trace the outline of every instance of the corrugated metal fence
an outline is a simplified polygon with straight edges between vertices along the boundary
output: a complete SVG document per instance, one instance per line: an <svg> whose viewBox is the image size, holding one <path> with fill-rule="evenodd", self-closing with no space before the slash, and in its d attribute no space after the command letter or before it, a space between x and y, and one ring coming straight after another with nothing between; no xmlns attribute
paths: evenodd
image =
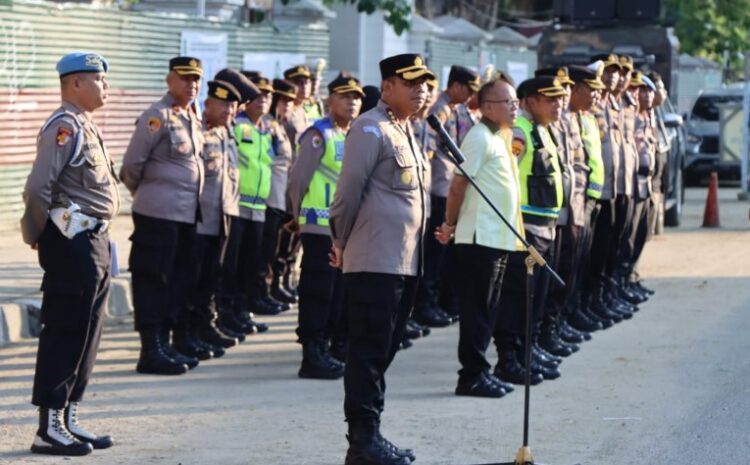
<svg viewBox="0 0 750 465"><path fill-rule="evenodd" d="M180 52L180 32L188 30L227 32L229 40L228 61L230 66L241 67L243 53L254 51L304 53L308 59L328 58L328 32L326 24L310 24L281 33L268 25L243 26L232 23L174 15L166 15L126 12L117 9L75 4L0 0L0 228L16 227L20 216L22 187L35 155L35 137L44 120L59 104L59 83L54 65L61 55L75 49L94 49L108 58L111 69L108 79L111 86L107 105L96 113L95 119L102 129L108 147L116 160L120 158L129 139L136 116L165 90L164 78L168 60Z"/></svg>
<svg viewBox="0 0 750 465"><path fill-rule="evenodd" d="M508 72L509 63L523 63L527 65L527 77L531 76L536 68L537 62L536 51L516 49L490 44L480 45L457 41L450 41L439 39L430 39L427 43L427 50L429 58L429 66L439 73L454 64L477 68L484 65L491 64L497 68Z"/></svg>

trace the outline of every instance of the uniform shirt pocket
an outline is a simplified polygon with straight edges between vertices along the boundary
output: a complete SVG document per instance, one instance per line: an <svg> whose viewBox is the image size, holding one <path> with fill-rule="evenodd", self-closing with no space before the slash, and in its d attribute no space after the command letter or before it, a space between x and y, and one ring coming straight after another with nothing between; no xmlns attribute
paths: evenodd
<svg viewBox="0 0 750 465"><path fill-rule="evenodd" d="M417 174L413 161L408 158L403 152L399 151L394 154L394 170L392 178L392 188L398 190L412 190L416 189L418 185Z"/></svg>
<svg viewBox="0 0 750 465"><path fill-rule="evenodd" d="M108 186L110 182L109 173L110 168L107 159L101 149L97 149L89 147L85 147L82 154L85 158L85 162L82 167L82 183L85 188L100 188Z"/></svg>
<svg viewBox="0 0 750 465"><path fill-rule="evenodd" d="M192 144L189 135L185 129L181 127L177 127L170 125L169 130L170 143L171 147L170 152L170 156L176 158L182 158L190 156L192 149Z"/></svg>

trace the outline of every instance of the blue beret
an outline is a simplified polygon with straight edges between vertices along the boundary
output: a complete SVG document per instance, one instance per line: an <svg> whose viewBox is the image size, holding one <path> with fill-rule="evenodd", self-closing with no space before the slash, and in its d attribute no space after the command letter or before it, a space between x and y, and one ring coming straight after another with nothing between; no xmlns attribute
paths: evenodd
<svg viewBox="0 0 750 465"><path fill-rule="evenodd" d="M96 73L101 72L107 73L109 66L105 58L95 52L80 51L70 53L62 57L57 64L56 68L60 77L75 73L88 72L92 72Z"/></svg>

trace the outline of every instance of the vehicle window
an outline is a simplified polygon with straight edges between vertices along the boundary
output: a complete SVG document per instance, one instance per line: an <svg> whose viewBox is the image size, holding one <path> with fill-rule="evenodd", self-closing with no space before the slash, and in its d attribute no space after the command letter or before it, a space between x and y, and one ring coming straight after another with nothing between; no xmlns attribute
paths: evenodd
<svg viewBox="0 0 750 465"><path fill-rule="evenodd" d="M718 121L720 116L719 113L719 105L727 103L742 103L742 95L728 95L726 96L702 96L697 99L693 107L691 117L709 121Z"/></svg>

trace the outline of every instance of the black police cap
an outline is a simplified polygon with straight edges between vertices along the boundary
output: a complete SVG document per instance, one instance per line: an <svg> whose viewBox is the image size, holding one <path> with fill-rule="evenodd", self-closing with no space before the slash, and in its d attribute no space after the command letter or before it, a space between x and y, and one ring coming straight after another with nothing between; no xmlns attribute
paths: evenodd
<svg viewBox="0 0 750 465"><path fill-rule="evenodd" d="M598 90L603 90L605 87L598 75L595 71L587 67L581 66L570 66L568 69L569 77L577 83L587 84L591 89Z"/></svg>
<svg viewBox="0 0 750 465"><path fill-rule="evenodd" d="M454 82L458 82L467 85L475 92L479 91L480 83L480 78L478 73L466 67L457 65L453 65L450 70L448 80L448 86Z"/></svg>
<svg viewBox="0 0 750 465"><path fill-rule="evenodd" d="M327 85L330 94L336 93L343 94L351 92L357 93L364 98L365 93L361 86L360 81L347 72L342 72Z"/></svg>
<svg viewBox="0 0 750 465"><path fill-rule="evenodd" d="M203 74L202 64L200 59L187 56L180 56L170 59L169 66L170 71L173 71L180 75L193 75L202 76Z"/></svg>
<svg viewBox="0 0 750 465"><path fill-rule="evenodd" d="M521 83L517 92L520 98L528 98L538 94L546 97L560 97L565 95L566 91L557 78L552 76L540 76L531 78Z"/></svg>
<svg viewBox="0 0 750 465"><path fill-rule="evenodd" d="M241 97L239 90L237 90L233 84L225 81L218 81L214 80L208 82L208 96L217 99L232 102L236 102L240 101Z"/></svg>
<svg viewBox="0 0 750 465"><path fill-rule="evenodd" d="M273 83L273 87L275 94L285 97L292 100L296 99L297 95L297 87L293 84L281 79L274 79Z"/></svg>
<svg viewBox="0 0 750 465"><path fill-rule="evenodd" d="M601 61L605 68L612 66L616 66L622 70L622 65L618 56L615 54L609 53L611 54L602 54L594 55L591 59L592 63L597 61Z"/></svg>
<svg viewBox="0 0 750 465"><path fill-rule="evenodd" d="M240 92L240 102L244 103L245 102L252 101L260 95L260 92L256 86L247 78L238 71L230 68L224 68L215 75L214 80L225 81L233 85Z"/></svg>
<svg viewBox="0 0 750 465"><path fill-rule="evenodd" d="M261 91L266 91L272 93L274 92L274 88L270 79L262 76L258 76L251 79L252 83Z"/></svg>
<svg viewBox="0 0 750 465"><path fill-rule="evenodd" d="M400 54L383 59L379 63L381 74L383 80L396 76L408 81L424 77L428 79L434 79L435 75L427 68L421 55L417 54Z"/></svg>
<svg viewBox="0 0 750 465"><path fill-rule="evenodd" d="M307 78L312 78L312 73L309 67L305 64L301 64L290 68L284 71L284 79L295 79L300 77Z"/></svg>
<svg viewBox="0 0 750 465"><path fill-rule="evenodd" d="M537 69L535 72L535 76L550 76L557 77L562 85L574 85L575 83L573 79L569 75L569 71L568 67L549 67Z"/></svg>

